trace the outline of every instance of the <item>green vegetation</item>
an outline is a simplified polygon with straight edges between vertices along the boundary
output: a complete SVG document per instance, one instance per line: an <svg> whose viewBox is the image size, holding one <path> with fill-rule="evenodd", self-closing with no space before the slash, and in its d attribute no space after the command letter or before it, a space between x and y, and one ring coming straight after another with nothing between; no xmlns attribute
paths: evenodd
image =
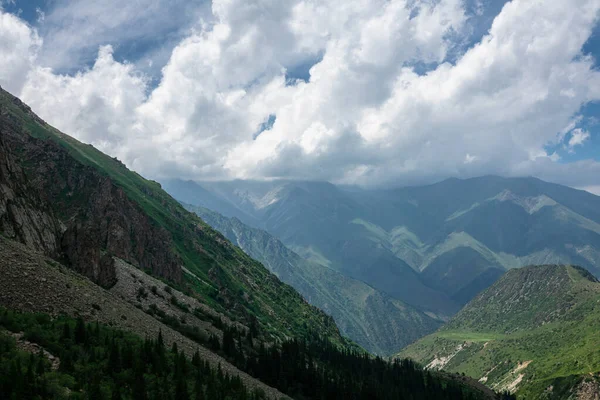
<svg viewBox="0 0 600 400"><path fill-rule="evenodd" d="M143 340L133 335L98 324L89 324L67 317L52 318L45 314L26 314L0 309L0 392L6 399L131 399L135 400L168 399L184 400L189 399L265 399L264 392L247 390L240 378L228 376L219 368L213 368L196 353L190 361L174 344L171 350L166 350L161 335L155 340ZM390 363L379 358L372 358L361 352L342 350L325 339L313 334L302 340L293 339L273 347L255 346L252 342L252 331L245 335L235 330L225 330L222 341L216 340L218 351L234 363L266 383L297 399L440 399L485 399L484 395L477 390L456 380L420 369L417 365L407 360Z"/></svg>
<svg viewBox="0 0 600 400"><path fill-rule="evenodd" d="M550 393L555 398L562 398L557 393L564 393L580 383L584 378L593 379L600 371L600 283L587 271L577 267L552 266L527 267L510 271L495 284L472 301L452 320L439 331L420 340L403 350L398 356L411 358L425 365L451 372L462 373L480 380L496 390L516 390L520 398L542 398Z"/></svg>
<svg viewBox="0 0 600 400"><path fill-rule="evenodd" d="M294 398L305 399L393 399L402 398L425 399L478 399L483 397L479 391L459 383L452 379L424 371L410 360L398 360L391 363L379 357L374 358L359 350L343 350L317 333L312 333L300 340L292 339L268 348L254 340L262 335L255 324L246 333L233 327L223 327L223 336L222 341L215 337L200 337L189 331L184 325L176 324L171 326L208 347L237 367L267 384L276 388Z"/></svg>
<svg viewBox="0 0 600 400"><path fill-rule="evenodd" d="M468 332L452 331L443 331L443 330L438 333L438 337L445 338L445 339L462 341L477 342L487 342L493 340L497 340L503 337L504 335L493 333Z"/></svg>
<svg viewBox="0 0 600 400"><path fill-rule="evenodd" d="M175 346L169 351L165 349L161 336L156 340L143 340L133 335L97 324L86 324L81 320L64 317L53 319L44 314L22 314L0 309L0 392L5 399L88 399L92 400L117 399L149 400L154 399L265 399L264 393L247 389L239 378L228 376L219 368L213 368L196 353L191 361ZM37 352L26 351L17 343L35 345ZM49 358L49 354L56 358L53 365Z"/></svg>

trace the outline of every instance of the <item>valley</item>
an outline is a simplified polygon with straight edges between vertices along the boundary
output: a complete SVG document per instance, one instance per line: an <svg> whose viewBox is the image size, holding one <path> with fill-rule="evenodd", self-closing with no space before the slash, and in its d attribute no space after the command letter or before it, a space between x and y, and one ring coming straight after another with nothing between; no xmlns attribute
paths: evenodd
<svg viewBox="0 0 600 400"><path fill-rule="evenodd" d="M204 208L183 204L187 209L195 213L211 226L219 231L253 258L259 261L284 282L298 290L309 302L333 317L342 334L350 338L371 353L386 356L437 329L444 321L427 314L360 281L346 276L319 263L302 258L266 232L246 225L236 218L227 218Z"/></svg>

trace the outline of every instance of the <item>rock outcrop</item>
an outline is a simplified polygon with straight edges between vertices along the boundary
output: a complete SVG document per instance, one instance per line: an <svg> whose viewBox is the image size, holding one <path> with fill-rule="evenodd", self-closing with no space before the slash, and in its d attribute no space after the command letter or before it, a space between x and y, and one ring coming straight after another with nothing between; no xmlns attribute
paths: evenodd
<svg viewBox="0 0 600 400"><path fill-rule="evenodd" d="M23 243L33 249L65 263L102 286L110 287L117 281L112 255L137 266L149 270L154 274L176 282L181 280L181 260L172 250L171 236L162 228L157 226L139 206L128 198L123 189L108 177L101 174L94 168L76 160L67 150L54 141L35 137L35 126L28 126L14 114L15 105L19 111L41 124L45 124L17 99L4 92L2 97L12 99L12 106L0 101L0 233Z"/></svg>

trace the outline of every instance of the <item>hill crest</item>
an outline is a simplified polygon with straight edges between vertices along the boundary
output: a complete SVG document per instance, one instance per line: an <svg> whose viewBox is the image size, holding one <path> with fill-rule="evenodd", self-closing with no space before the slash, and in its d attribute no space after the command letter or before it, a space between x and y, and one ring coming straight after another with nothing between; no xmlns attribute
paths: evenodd
<svg viewBox="0 0 600 400"><path fill-rule="evenodd" d="M600 283L587 269L569 265L543 265L525 267L508 271L497 282L470 301L449 323L433 334L419 340L401 351L398 356L411 358L431 369L438 369L454 373L463 373L474 378L496 390L508 390L516 393L519 397L536 399L541 398L561 399L568 398L590 379L595 382L600 375L600 338L597 333L600 329ZM543 397L543 392L550 397Z"/></svg>

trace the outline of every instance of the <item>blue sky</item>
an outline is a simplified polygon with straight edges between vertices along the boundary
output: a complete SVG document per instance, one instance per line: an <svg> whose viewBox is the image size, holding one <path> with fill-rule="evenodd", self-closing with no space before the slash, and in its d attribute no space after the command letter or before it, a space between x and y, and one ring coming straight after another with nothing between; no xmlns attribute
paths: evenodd
<svg viewBox="0 0 600 400"><path fill-rule="evenodd" d="M600 25L582 11L595 9L597 0L559 0L533 6L525 0L441 0L421 2L416 0L349 2L298 0L282 3L263 0L229 2L145 0L95 2L90 0L3 0L0 5L42 39L44 44L36 48L29 80L17 85L23 98L38 93L31 100L62 129L120 158L150 177L171 174L193 178L295 178L392 185L426 182L452 176L471 176L486 172L504 175L533 175L579 187L600 186L593 176L600 158L600 107L594 91L594 79L578 61L594 58L589 71L600 69ZM501 52L507 49L528 58L518 40L557 46L538 58L524 59L522 68L502 59ZM435 98L393 88L402 79L414 87L446 87L456 99ZM147 164L142 152L167 142L171 152L162 162ZM552 30L542 32L522 26L538 21L564 30L564 45L552 37ZM505 47L485 41L495 20L501 20L492 37L506 41ZM464 67L486 53L496 72L486 71L485 62ZM64 90L61 102L53 107L38 94L54 96ZM116 126L113 122L122 111L129 125ZM564 51L566 44L579 41L585 35L581 47ZM132 109L119 111L114 104L128 104ZM487 118L472 114L478 106ZM92 87L105 79L102 84L111 91ZM473 79L460 70L481 74ZM516 41L509 34L514 31L523 36ZM66 116L60 107L78 112ZM526 68L539 68L539 78ZM403 23L385 25L394 18ZM563 103L555 96L570 96ZM551 20L561 12L564 20ZM401 66L417 74L413 78Z"/></svg>
<svg viewBox="0 0 600 400"><path fill-rule="evenodd" d="M82 0L4 0L3 6L6 11L18 16L36 29L42 37L49 41L67 39L55 44L46 52L42 51L40 57L58 73L72 74L84 68L92 66L95 61L99 45L108 44L113 46L115 60L137 63L139 68L155 79L159 79L160 69L168 60L172 48L187 34L189 29L201 15L207 12L210 3L203 1L192 1L174 0L170 2L154 2L158 5L149 18L135 8L136 3L144 5L136 0L125 2L112 0L101 2ZM68 40L78 37L86 27L93 31L90 35L82 35L83 43ZM55 47L60 47L64 52L55 57ZM123 7L124 3L132 7Z"/></svg>

